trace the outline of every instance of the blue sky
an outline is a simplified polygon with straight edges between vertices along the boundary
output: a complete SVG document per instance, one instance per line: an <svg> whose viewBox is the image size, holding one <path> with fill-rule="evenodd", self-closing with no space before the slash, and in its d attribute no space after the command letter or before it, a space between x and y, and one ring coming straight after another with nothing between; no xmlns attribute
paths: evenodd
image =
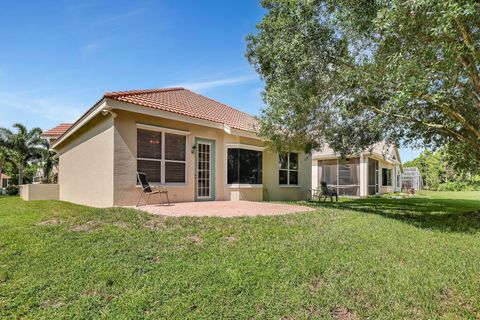
<svg viewBox="0 0 480 320"><path fill-rule="evenodd" d="M263 84L245 58L245 36L255 31L255 24L261 20L263 12L256 0L228 1L177 0L167 1L97 1L60 0L56 1L11 1L3 4L0 13L0 37L2 41L0 48L0 126L8 126L19 121L30 127L36 126L47 129L61 122L73 122L106 92L125 90L183 86L254 115L258 114L262 106L260 94ZM402 149L402 160L407 160L418 153Z"/></svg>

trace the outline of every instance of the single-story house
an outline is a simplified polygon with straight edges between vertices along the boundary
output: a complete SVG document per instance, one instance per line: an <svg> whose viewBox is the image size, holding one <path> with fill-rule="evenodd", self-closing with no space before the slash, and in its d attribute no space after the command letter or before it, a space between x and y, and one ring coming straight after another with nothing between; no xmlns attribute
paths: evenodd
<svg viewBox="0 0 480 320"><path fill-rule="evenodd" d="M295 151L285 154L280 154L264 149L264 142L256 134L257 119L248 114L216 101L183 88L169 88L165 89L131 91L107 93L72 125L65 124L62 134L53 136L51 146L59 158L59 199L97 207L124 206L135 205L141 189L137 182L137 172L145 172L151 184L166 186L171 202L225 200L287 200L306 199L311 187L312 168L310 155Z"/></svg>
<svg viewBox="0 0 480 320"><path fill-rule="evenodd" d="M0 173L0 195L5 195L6 193L6 188L8 187L9 183L10 176L6 175L7 174Z"/></svg>
<svg viewBox="0 0 480 320"><path fill-rule="evenodd" d="M9 184L9 180L11 177L3 173L1 173L0 176L0 188L7 188L8 184Z"/></svg>
<svg viewBox="0 0 480 320"><path fill-rule="evenodd" d="M335 187L340 195L357 196L363 196L388 193L401 191L400 179L400 175L403 169L400 157L398 150L395 146L384 143L377 143L367 150L358 154L342 158L329 147L325 145L321 150L313 152L312 157L312 185L313 189L320 188L322 180L326 182L328 186Z"/></svg>

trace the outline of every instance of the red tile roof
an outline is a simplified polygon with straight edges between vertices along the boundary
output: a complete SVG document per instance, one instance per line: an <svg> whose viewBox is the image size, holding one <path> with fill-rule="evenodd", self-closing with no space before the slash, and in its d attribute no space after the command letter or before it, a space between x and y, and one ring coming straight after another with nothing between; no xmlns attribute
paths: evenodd
<svg viewBox="0 0 480 320"><path fill-rule="evenodd" d="M0 178L6 179L10 179L11 177L5 174L1 173L0 176Z"/></svg>
<svg viewBox="0 0 480 320"><path fill-rule="evenodd" d="M61 123L55 127L43 132L42 135L42 136L50 138L57 138L67 131L73 124L69 123Z"/></svg>
<svg viewBox="0 0 480 320"><path fill-rule="evenodd" d="M257 122L255 118L248 114L229 106L183 88L166 88L164 89L140 90L106 93L104 97L133 104L201 119L223 124L235 129L254 132Z"/></svg>
<svg viewBox="0 0 480 320"><path fill-rule="evenodd" d="M364 151L365 152L371 152L375 154L385 156L391 158L393 155L395 146L391 144L387 144L386 142L382 141L377 143L376 143L369 148ZM313 156L323 156L338 155L331 147L326 144L322 147L322 148L313 152Z"/></svg>

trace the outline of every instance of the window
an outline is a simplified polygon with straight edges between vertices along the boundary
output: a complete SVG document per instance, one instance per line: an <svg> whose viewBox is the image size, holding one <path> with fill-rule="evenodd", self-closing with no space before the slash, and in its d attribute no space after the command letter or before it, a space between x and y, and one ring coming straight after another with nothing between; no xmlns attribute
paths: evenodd
<svg viewBox="0 0 480 320"><path fill-rule="evenodd" d="M186 183L186 136L162 131L157 131L138 128L137 131L137 171L146 173L149 182L156 183Z"/></svg>
<svg viewBox="0 0 480 320"><path fill-rule="evenodd" d="M298 172L299 168L298 163L298 153L285 153L279 155L279 185L298 185Z"/></svg>
<svg viewBox="0 0 480 320"><path fill-rule="evenodd" d="M262 184L262 151L239 148L227 148L227 184Z"/></svg>
<svg viewBox="0 0 480 320"><path fill-rule="evenodd" d="M392 170L387 168L382 168L382 186L392 186Z"/></svg>

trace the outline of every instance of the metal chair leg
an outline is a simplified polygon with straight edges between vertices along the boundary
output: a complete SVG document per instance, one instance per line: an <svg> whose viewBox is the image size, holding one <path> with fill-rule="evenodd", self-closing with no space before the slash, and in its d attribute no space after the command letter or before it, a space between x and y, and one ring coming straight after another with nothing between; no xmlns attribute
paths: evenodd
<svg viewBox="0 0 480 320"><path fill-rule="evenodd" d="M162 194L160 191L159 195L160 201L160 203L163 207L163 201Z"/></svg>
<svg viewBox="0 0 480 320"><path fill-rule="evenodd" d="M169 200L168 193L169 192L165 193L167 198L168 205L170 206L170 201Z"/></svg>
<svg viewBox="0 0 480 320"><path fill-rule="evenodd" d="M148 194L147 200L145 204L145 206L147 206L151 195L151 194L152 193Z"/></svg>
<svg viewBox="0 0 480 320"><path fill-rule="evenodd" d="M137 203L136 207L138 207L141 199L143 195L143 192L141 192L139 197Z"/></svg>

